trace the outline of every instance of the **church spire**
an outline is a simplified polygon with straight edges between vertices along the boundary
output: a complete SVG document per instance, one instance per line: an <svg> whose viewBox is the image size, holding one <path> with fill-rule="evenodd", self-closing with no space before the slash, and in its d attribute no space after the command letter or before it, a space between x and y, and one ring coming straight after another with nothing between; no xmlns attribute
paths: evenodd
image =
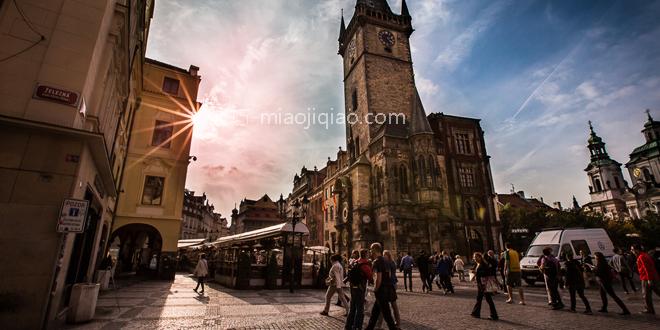
<svg viewBox="0 0 660 330"><path fill-rule="evenodd" d="M590 136L588 140L588 147L590 151L591 157L591 161L594 162L601 160L610 159L605 148L605 144L602 139L602 138L597 135L594 129L591 121L589 121Z"/></svg>
<svg viewBox="0 0 660 330"><path fill-rule="evenodd" d="M406 0L402 0L402 4L401 15L405 17L410 17L410 15L406 2Z"/></svg>
<svg viewBox="0 0 660 330"><path fill-rule="evenodd" d="M343 15L343 7L341 10L341 19L339 36L338 41L341 43L343 39L346 29L345 23Z"/></svg>
<svg viewBox="0 0 660 330"><path fill-rule="evenodd" d="M579 205L577 200L574 194L573 197L573 209L576 211L580 209L580 205Z"/></svg>

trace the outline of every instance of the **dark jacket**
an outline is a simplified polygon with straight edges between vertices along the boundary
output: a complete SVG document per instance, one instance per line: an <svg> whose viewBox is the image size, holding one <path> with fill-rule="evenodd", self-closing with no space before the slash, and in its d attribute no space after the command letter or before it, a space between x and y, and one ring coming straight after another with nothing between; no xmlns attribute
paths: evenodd
<svg viewBox="0 0 660 330"><path fill-rule="evenodd" d="M612 270L608 263L606 262L597 262L594 269L594 274L597 276L599 280L605 283L611 283L612 281Z"/></svg>
<svg viewBox="0 0 660 330"><path fill-rule="evenodd" d="M450 275L451 273L452 268L453 264L451 258L447 256L448 257L440 257L437 263L436 269L436 273L439 275Z"/></svg>
<svg viewBox="0 0 660 330"><path fill-rule="evenodd" d="M416 262L417 265L420 272L423 273L428 273L429 267L429 257L425 254L420 254L417 259Z"/></svg>
<svg viewBox="0 0 660 330"><path fill-rule="evenodd" d="M497 272L497 264L498 264L497 260L496 260L488 255L484 255L483 257L484 261L488 264L488 275L491 276L496 276Z"/></svg>
<svg viewBox="0 0 660 330"><path fill-rule="evenodd" d="M585 287L582 264L578 260L572 259L565 262L565 268L566 266L565 275L566 280L565 284L569 287L577 289Z"/></svg>

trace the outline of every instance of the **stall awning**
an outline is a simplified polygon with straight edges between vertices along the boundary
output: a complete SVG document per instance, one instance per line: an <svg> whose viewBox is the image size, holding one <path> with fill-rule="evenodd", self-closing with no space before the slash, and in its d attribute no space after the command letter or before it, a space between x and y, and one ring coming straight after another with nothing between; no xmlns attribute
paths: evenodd
<svg viewBox="0 0 660 330"><path fill-rule="evenodd" d="M291 223L286 222L280 224L256 230L234 235L219 238L219 239L211 243L216 246L223 244L231 244L277 236L292 232L292 227ZM303 235L309 235L309 231L306 225L302 223L298 223L295 227L295 233Z"/></svg>
<svg viewBox="0 0 660 330"><path fill-rule="evenodd" d="M178 240L177 247L178 248L185 248L197 246L202 245L204 244L206 240L205 238L200 238L202 239L188 239Z"/></svg>

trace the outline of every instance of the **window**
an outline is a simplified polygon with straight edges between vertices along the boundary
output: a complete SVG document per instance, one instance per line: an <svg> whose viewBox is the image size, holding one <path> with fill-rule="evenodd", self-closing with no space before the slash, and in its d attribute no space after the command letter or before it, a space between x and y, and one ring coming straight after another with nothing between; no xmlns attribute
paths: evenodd
<svg viewBox="0 0 660 330"><path fill-rule="evenodd" d="M600 180L597 176L595 176L591 179L593 180L594 188L596 192L599 192L603 190Z"/></svg>
<svg viewBox="0 0 660 330"><path fill-rule="evenodd" d="M153 133L152 140L152 146L156 146L164 148L169 148L171 144L171 139L173 131L173 127L171 123L164 121L156 120Z"/></svg>
<svg viewBox="0 0 660 330"><path fill-rule="evenodd" d="M404 165L401 165L399 169L399 173L400 179L399 184L400 182L400 191L403 195L408 193L408 191L407 171Z"/></svg>
<svg viewBox="0 0 660 330"><path fill-rule="evenodd" d="M572 240L571 243L575 252L579 255L580 251L586 251L584 252L588 255L591 255L591 252L587 243L585 240Z"/></svg>
<svg viewBox="0 0 660 330"><path fill-rule="evenodd" d="M355 158L356 158L361 154L360 149L360 141L358 136L355 140Z"/></svg>
<svg viewBox="0 0 660 330"><path fill-rule="evenodd" d="M473 172L471 168L459 168L459 177L460 183L462 187L469 188L474 187L474 177Z"/></svg>
<svg viewBox="0 0 660 330"><path fill-rule="evenodd" d="M162 196L164 184L164 177L152 176L146 176L144 184L143 194L142 199L142 204L149 205L161 205L162 201Z"/></svg>
<svg viewBox="0 0 660 330"><path fill-rule="evenodd" d="M163 81L162 91L171 94L178 95L179 85L179 80L167 77L165 77Z"/></svg>
<svg viewBox="0 0 660 330"><path fill-rule="evenodd" d="M458 133L455 135L456 143L456 148L458 153L461 154L470 154L472 153L471 148L471 142L469 134L465 133Z"/></svg>
<svg viewBox="0 0 660 330"><path fill-rule="evenodd" d="M380 224L380 230L383 232L387 232L388 230L388 221L382 221Z"/></svg>
<svg viewBox="0 0 660 330"><path fill-rule="evenodd" d="M358 107L358 101L357 88L354 88L352 92L352 106L351 111L357 111Z"/></svg>

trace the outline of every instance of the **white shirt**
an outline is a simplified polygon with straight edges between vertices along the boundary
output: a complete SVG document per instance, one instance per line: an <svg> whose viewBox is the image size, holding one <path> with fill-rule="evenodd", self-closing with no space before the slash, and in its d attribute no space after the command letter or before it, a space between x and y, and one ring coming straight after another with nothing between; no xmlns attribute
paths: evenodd
<svg viewBox="0 0 660 330"><path fill-rule="evenodd" d="M334 262L330 270L330 276L332 276L335 280L335 284L336 288L340 288L342 287L344 272L343 273L343 268L340 262L336 261L337 262Z"/></svg>
<svg viewBox="0 0 660 330"><path fill-rule="evenodd" d="M194 275L200 277L206 277L208 274L208 267L207 260L205 259L200 259L197 264L194 273Z"/></svg>
<svg viewBox="0 0 660 330"><path fill-rule="evenodd" d="M454 263L455 269L459 271L465 270L464 269L464 263L462 259L458 258L457 258Z"/></svg>

